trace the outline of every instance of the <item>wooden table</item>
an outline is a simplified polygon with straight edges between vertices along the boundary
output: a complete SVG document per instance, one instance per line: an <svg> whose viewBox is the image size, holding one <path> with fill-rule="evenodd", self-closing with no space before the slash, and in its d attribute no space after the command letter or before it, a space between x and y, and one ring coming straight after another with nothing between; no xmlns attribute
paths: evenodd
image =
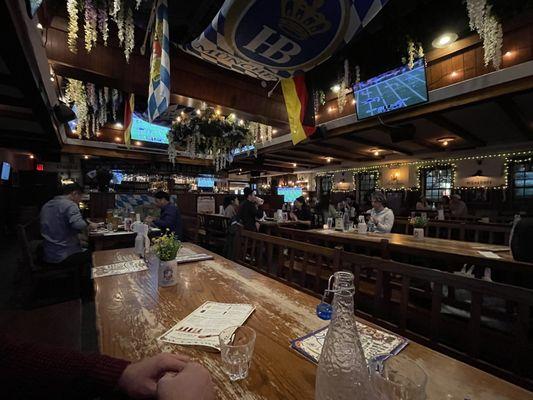
<svg viewBox="0 0 533 400"><path fill-rule="evenodd" d="M426 237L422 239L417 239L410 235L394 233L369 233L365 235L355 232L344 232L332 230L318 229L312 229L307 231L311 234L320 235L326 239L330 237L346 241L346 243L358 243L363 245L370 242L374 243L378 243L383 239L387 239L392 248L395 246L416 249L418 254L431 256L433 254L438 254L457 259L464 263L468 262L483 265L497 266L503 264L507 267L514 264L519 270L529 269L533 268L533 264L516 261L513 259L508 246L497 245ZM502 258L496 259L488 258L479 253L480 249L482 251L492 251Z"/></svg>
<svg viewBox="0 0 533 400"><path fill-rule="evenodd" d="M267 220L259 221L260 229L263 233L268 234L272 234L272 231L279 227L292 227L290 228L299 227L310 227L309 223L301 221L293 221L291 220L283 221Z"/></svg>
<svg viewBox="0 0 533 400"><path fill-rule="evenodd" d="M313 400L316 366L289 349L289 341L325 325L314 315L317 299L192 244L185 244L186 248L199 252L213 254L214 260L181 265L178 286L158 289L155 270L100 278L94 280L97 324L100 351L107 355L135 360L164 351L182 352L199 361L211 372L218 391L218 399L275 400ZM156 341L158 337L207 300L223 302L251 303L257 308L246 323L258 333L249 378L232 384L221 368L220 354L195 348L168 344ZM533 393L417 344L411 342L402 353L416 362L429 374L428 400L444 400L449 393L461 400L468 396L471 400L533 400ZM93 252L93 264L97 266L135 258L132 249L122 249Z"/></svg>

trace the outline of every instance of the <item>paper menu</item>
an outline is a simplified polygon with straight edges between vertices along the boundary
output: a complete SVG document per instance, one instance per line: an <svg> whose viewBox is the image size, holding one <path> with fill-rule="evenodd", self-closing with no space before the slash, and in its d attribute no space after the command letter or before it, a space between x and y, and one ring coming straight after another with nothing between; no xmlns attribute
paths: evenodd
<svg viewBox="0 0 533 400"><path fill-rule="evenodd" d="M408 345L408 340L402 337L370 326L359 322L356 322L361 344L367 361L378 356L384 360L392 355L396 355ZM326 326L303 337L296 339L291 342L291 347L313 362L318 364L318 362L327 333L328 327Z"/></svg>
<svg viewBox="0 0 533 400"><path fill-rule="evenodd" d="M161 336L159 340L175 344L186 345L194 345L210 347L220 350L218 335L225 329L234 326L241 326L256 308L249 304L240 304L209 302L205 303L179 322L168 331Z"/></svg>
<svg viewBox="0 0 533 400"><path fill-rule="evenodd" d="M92 279L98 278L129 273L143 271L148 269L148 268L144 260L139 259L105 265L92 268Z"/></svg>
<svg viewBox="0 0 533 400"><path fill-rule="evenodd" d="M495 253L491 251L478 251L478 253L487 258L495 259L499 259L503 257L501 257Z"/></svg>

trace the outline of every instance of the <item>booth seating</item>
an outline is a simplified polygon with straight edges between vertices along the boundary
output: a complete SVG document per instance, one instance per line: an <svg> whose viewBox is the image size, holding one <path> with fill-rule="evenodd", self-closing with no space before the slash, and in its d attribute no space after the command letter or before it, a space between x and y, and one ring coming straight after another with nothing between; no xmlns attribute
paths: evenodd
<svg viewBox="0 0 533 400"><path fill-rule="evenodd" d="M376 257L344 251L340 247L330 248L249 231L241 230L237 233L235 254L237 262L320 298L330 275L339 270L349 270L354 273L356 290L356 313L386 328L466 362L528 388L533 388L533 372L529 366L529 356L533 350L533 336L531 330L533 299L533 290L481 280Z"/></svg>
<svg viewBox="0 0 533 400"><path fill-rule="evenodd" d="M34 219L27 223L17 225L17 233L19 246L21 251L19 261L18 275L19 283L29 286L24 301L28 305L45 305L80 297L80 268L77 266L59 268L54 265L46 263L42 261L42 238L40 232L40 228L39 219Z"/></svg>

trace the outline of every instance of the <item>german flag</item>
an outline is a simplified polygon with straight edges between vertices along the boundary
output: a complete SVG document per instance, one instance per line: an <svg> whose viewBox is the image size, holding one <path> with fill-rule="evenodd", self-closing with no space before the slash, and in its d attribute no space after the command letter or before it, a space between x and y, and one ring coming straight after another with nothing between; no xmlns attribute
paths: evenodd
<svg viewBox="0 0 533 400"><path fill-rule="evenodd" d="M134 109L134 94L129 94L126 99L125 103L124 116L124 142L126 146L130 146L131 142L132 117Z"/></svg>
<svg viewBox="0 0 533 400"><path fill-rule="evenodd" d="M300 75L295 77L281 80L281 84L288 116L293 144L296 144L311 136L316 131L315 123L313 98L312 93L308 89L308 85L306 84L305 75Z"/></svg>

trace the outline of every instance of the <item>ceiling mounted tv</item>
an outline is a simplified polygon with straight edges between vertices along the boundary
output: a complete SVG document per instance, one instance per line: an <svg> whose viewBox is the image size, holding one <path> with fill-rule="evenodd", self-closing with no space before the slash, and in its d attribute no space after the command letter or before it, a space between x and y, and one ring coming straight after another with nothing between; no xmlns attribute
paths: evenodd
<svg viewBox="0 0 533 400"><path fill-rule="evenodd" d="M425 59L419 59L414 63L414 67L410 69L406 66L400 67L354 85L354 95L356 102L356 114L358 120L362 120L390 112L420 104L428 101L428 94L425 63Z"/></svg>
<svg viewBox="0 0 533 400"><path fill-rule="evenodd" d="M197 186L200 188L208 189L206 188L212 189L215 185L215 181L214 177L210 176L200 176L198 177L197 178Z"/></svg>
<svg viewBox="0 0 533 400"><path fill-rule="evenodd" d="M283 196L284 198L284 202L288 203L292 203L299 197L303 195L303 191L301 187L278 187L277 190L277 194Z"/></svg>
<svg viewBox="0 0 533 400"><path fill-rule="evenodd" d="M169 144L168 140L167 135L170 129L171 128L147 122L134 114L132 118L131 139L134 140L154 143L163 144Z"/></svg>

